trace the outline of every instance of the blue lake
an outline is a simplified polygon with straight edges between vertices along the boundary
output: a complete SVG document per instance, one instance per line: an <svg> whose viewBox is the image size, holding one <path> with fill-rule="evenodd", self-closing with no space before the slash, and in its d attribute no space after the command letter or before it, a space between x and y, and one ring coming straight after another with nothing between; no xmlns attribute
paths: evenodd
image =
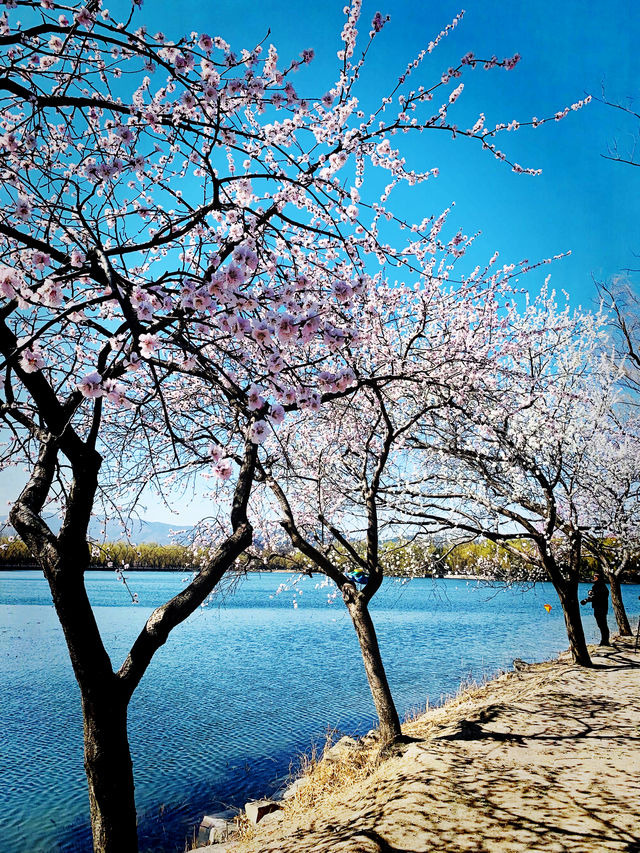
<svg viewBox="0 0 640 853"><path fill-rule="evenodd" d="M357 734L372 728L375 716L352 624L340 599L328 602L329 587L319 588L317 576L277 593L287 574L250 575L234 592L216 599L176 629L155 658L131 702L129 720L142 850L157 853L183 851L185 839L202 814L272 792L277 781L312 743L322 745L328 727ZM45 580L39 572L0 572L0 683L2 690L2 723L0 727L0 853L84 853L91 849L83 761L79 694ZM553 588L545 583L530 589L499 590L473 581L421 579L404 584L388 578L373 602L372 610L389 679L401 716L456 691L462 681L483 678L511 665L516 656L530 661L547 659L568 646L562 616ZM113 665L117 667L152 609L183 587L185 580L180 573L128 573L128 583L141 602L134 606L125 588L109 573L91 572L86 583ZM624 586L623 594L630 616L638 617L640 586ZM582 610L588 643L599 637L590 608ZM549 615L543 604L553 604Z"/></svg>

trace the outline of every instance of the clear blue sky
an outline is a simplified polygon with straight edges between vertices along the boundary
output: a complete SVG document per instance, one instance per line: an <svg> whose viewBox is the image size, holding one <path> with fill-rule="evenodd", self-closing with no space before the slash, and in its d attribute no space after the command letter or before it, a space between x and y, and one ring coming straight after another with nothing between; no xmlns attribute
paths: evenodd
<svg viewBox="0 0 640 853"><path fill-rule="evenodd" d="M442 134L424 134L408 143L410 165L418 169L439 167L441 177L398 197L395 203L406 207L406 216L421 218L456 202L453 221L469 234L482 230L477 259L486 259L497 249L503 262L538 259L571 250L573 256L521 280L521 284L536 292L548 271L555 289L568 291L574 304L591 305L594 295L593 279L608 279L627 267L640 267L640 214L639 205L640 169L611 162L601 156L614 141L628 151L640 130L631 117L595 102L560 122L501 136L499 146L522 165L543 169L541 177L518 175L463 138L453 142ZM461 127L470 127L481 110L487 117L487 123L548 116L590 93L599 96L603 83L609 100L636 98L636 112L640 105L640 19L637 0L588 3L583 0L525 0L469 0L463 6L448 0L364 0L361 32L366 32L376 10L392 18L377 40L359 91L365 103L386 92L410 60L464 7L467 11L459 27L431 54L415 84L435 82L444 68L456 64L469 49L479 57L520 53L522 60L513 72L477 70L467 78L456 119ZM311 66L301 71L295 82L300 95L321 96L334 81L338 65L336 54L344 18L342 0L313 0L305 4L278 0L218 0L210 5L199 0L147 0L136 19L172 39L193 30L223 36L236 49L251 48L271 30L268 40L276 45L283 60L296 57L302 49L313 48L317 55ZM199 510L185 506L177 519L156 501L149 501L146 518L187 524ZM0 477L0 501L14 497L18 477ZM109 4L115 13L121 0Z"/></svg>
<svg viewBox="0 0 640 853"><path fill-rule="evenodd" d="M442 134L424 134L409 143L411 166L440 168L440 178L395 200L423 217L456 202L455 222L469 234L481 229L483 235L477 249L483 259L497 249L505 262L540 258L571 250L573 256L521 283L534 291L550 270L554 287L568 291L576 304L590 305L594 292L592 278L607 279L626 267L640 267L640 224L639 207L640 169L608 161L601 156L614 141L629 149L640 129L631 117L593 101L586 109L536 130L526 129L499 137L499 146L523 165L543 169L541 177L518 175L465 139L454 142ZM499 121L547 116L591 93L599 96L603 83L609 100L637 97L640 106L640 18L637 0L610 0L606 3L586 3L581 0L532 0L516 3L505 0L471 0L461 5L451 0L364 0L360 31L365 34L377 9L392 18L377 40L359 91L364 101L387 90L410 59L463 8L467 11L459 27L428 57L417 83L438 79L440 72L471 50L478 56L522 54L522 60L513 72L477 70L467 77L457 116L461 127L470 127L481 110L486 114L488 127ZM322 94L335 79L340 32L344 20L342 0L302 3L267 0L259 4L245 0L220 0L211 6L196 0L168 3L163 0L147 0L139 16L153 30L162 29L169 38L194 30L224 37L237 50L253 47L271 29L268 41L276 45L283 60L310 46L317 54L311 67L300 72L295 82L300 93Z"/></svg>

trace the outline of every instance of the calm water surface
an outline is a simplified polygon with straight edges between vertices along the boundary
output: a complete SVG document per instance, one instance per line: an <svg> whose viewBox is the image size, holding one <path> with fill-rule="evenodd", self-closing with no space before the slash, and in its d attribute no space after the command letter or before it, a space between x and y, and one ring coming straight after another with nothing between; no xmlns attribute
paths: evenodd
<svg viewBox="0 0 640 853"><path fill-rule="evenodd" d="M315 577L277 594L285 574L250 575L234 594L201 610L176 629L155 658L131 702L129 730L133 757L142 850L165 853L184 850L185 837L205 813L271 792L298 753L323 740L328 726L350 733L364 732L374 723L374 712L351 622L340 600L328 602L328 588L319 588ZM83 761L79 694L43 576L37 572L0 572L0 681L3 697L0 730L0 853L84 853L91 849ZM511 666L514 657L541 661L567 647L561 609L549 583L527 590L496 590L475 582L424 579L405 584L387 579L371 607L391 686L401 715L456 690L463 680L482 677ZM87 575L87 586L105 642L116 668L152 609L184 586L180 573L129 573L129 586L139 595L140 605L133 606L126 590L107 572ZM630 615L638 615L638 586L626 586L623 593ZM585 629L589 643L599 636L589 608L585 608ZM546 602L553 605L550 615L543 609Z"/></svg>

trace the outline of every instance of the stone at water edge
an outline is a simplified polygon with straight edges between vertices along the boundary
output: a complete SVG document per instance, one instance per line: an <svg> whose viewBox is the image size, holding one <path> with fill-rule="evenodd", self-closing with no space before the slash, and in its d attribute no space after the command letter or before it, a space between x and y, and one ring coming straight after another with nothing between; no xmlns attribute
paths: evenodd
<svg viewBox="0 0 640 853"><path fill-rule="evenodd" d="M282 801L286 801L293 798L297 793L300 788L306 783L307 779L305 777L301 777L295 780L283 793L281 797Z"/></svg>
<svg viewBox="0 0 640 853"><path fill-rule="evenodd" d="M273 800L260 800L247 803L245 806L245 810L247 817L254 825L259 823L264 816L280 809L281 809L281 804Z"/></svg>
<svg viewBox="0 0 640 853"><path fill-rule="evenodd" d="M229 837L237 831L237 826L234 821L231 821L220 815L205 815L200 824L197 838L198 844L209 844L227 841ZM226 812L222 814L230 816L232 812Z"/></svg>
<svg viewBox="0 0 640 853"><path fill-rule="evenodd" d="M284 819L284 813L282 810L278 810L269 813L263 816L260 821L260 828L277 824Z"/></svg>
<svg viewBox="0 0 640 853"><path fill-rule="evenodd" d="M348 736L343 736L338 742L325 752L322 760L331 762L340 760L344 755L352 749L359 746L358 742L353 738Z"/></svg>

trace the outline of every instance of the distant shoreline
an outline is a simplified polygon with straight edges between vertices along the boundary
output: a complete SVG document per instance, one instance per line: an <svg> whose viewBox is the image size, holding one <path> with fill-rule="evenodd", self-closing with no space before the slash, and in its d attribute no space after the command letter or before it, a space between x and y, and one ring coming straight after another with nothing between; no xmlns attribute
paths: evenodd
<svg viewBox="0 0 640 853"><path fill-rule="evenodd" d="M454 573L439 575L426 575L418 576L396 575L384 575L388 578L412 580L428 579L433 580L444 580L471 581L487 583L507 583L503 580L483 575L470 575ZM135 572L146 573L150 572L167 573L191 573L196 570L192 567L177 566L169 567L135 566L124 570L128 574ZM284 574L288 575L309 574L298 569L288 569L278 568L266 570L247 570L246 575L275 574ZM29 565L0 565L0 572L8 572L31 571L43 574L41 569L33 563ZM117 570L113 567L97 566L90 566L88 571L92 571L108 573L113 573ZM637 585L637 580L621 580L621 585ZM320 572L313 572L310 576L325 576ZM532 583L525 580L520 583ZM587 579L584 583L591 583ZM514 581L513 585L519 583Z"/></svg>
<svg viewBox="0 0 640 853"><path fill-rule="evenodd" d="M448 579L457 580L492 581L490 577L482 575L467 575L450 573L445 575L426 575L418 576L396 575L386 575L384 576L410 580L417 579ZM194 567L176 566L165 567L143 566L134 566L124 570L128 573L137 572L187 573L195 571ZM309 573L293 568L276 568L272 569L248 569L246 575L273 574L285 574L292 575ZM35 564L19 565L0 565L0 571L32 571L42 573L41 569ZM95 571L111 573L117 570L113 567L97 565L88 567L88 571ZM310 576L321 576L322 572L312 572Z"/></svg>

